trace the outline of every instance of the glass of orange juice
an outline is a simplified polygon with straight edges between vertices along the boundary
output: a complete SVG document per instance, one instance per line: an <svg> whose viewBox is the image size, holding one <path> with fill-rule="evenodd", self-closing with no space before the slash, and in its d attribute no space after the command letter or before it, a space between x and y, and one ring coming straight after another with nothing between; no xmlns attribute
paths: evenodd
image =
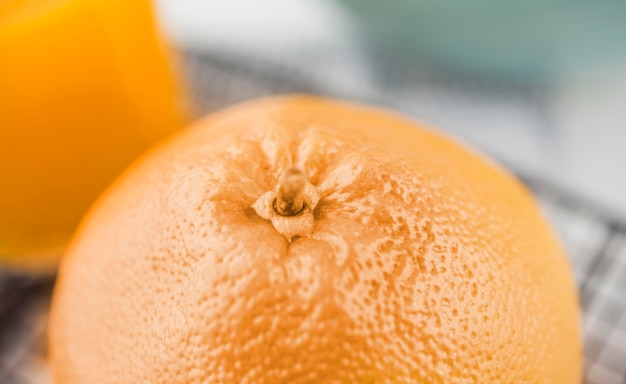
<svg viewBox="0 0 626 384"><path fill-rule="evenodd" d="M0 3L0 267L35 268L39 270L55 267L62 250L87 208L112 179L136 157L156 141L184 124L186 116L182 95L171 65L171 55L158 35L151 0L5 0Z"/></svg>

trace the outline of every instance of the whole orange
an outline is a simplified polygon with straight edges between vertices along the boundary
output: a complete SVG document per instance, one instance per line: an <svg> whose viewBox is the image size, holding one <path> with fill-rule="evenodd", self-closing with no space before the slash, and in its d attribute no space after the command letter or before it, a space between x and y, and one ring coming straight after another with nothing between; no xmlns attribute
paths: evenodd
<svg viewBox="0 0 626 384"><path fill-rule="evenodd" d="M268 99L240 105L209 117L151 151L127 171L98 202L79 229L62 264L51 315L50 344L53 375L57 384L144 383L579 383L581 376L581 346L579 338L577 296L564 254L530 194L508 174L486 160L423 126L365 107L303 96Z"/></svg>

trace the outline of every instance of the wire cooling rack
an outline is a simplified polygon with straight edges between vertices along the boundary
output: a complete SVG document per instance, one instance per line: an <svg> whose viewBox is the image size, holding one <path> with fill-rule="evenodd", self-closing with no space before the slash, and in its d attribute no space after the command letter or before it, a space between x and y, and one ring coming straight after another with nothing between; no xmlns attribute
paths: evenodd
<svg viewBox="0 0 626 384"><path fill-rule="evenodd" d="M575 191L564 190L533 175L517 174L534 193L559 235L568 252L578 285L583 313L584 365L584 384L626 384L626 224L608 211L594 205L577 196ZM187 69L189 84L198 113L205 113L242 100L278 93L303 92L329 95L375 102L402 109L401 96L408 85L392 76L385 80L380 88L364 86L349 69L349 64L333 53L325 61L318 57L300 57L301 61L277 60L264 60L230 52L200 52L189 50L182 55L183 66ZM45 337L47 317L54 277L9 276L0 272L0 384L50 384L46 363ZM542 95L514 85L486 85L489 92L502 92L509 98L518 98L523 112L528 116L542 113L535 100ZM439 86L438 81L449 84L449 77L436 77L429 86ZM283 57L278 52L268 57ZM484 93L485 86L479 80L480 87ZM302 62L314 63L308 67Z"/></svg>

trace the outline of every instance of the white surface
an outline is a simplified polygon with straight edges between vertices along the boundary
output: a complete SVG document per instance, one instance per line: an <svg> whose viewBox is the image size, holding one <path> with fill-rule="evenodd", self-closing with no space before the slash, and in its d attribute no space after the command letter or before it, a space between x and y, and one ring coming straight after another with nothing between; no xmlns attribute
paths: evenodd
<svg viewBox="0 0 626 384"><path fill-rule="evenodd" d="M350 34L345 16L332 0L160 0L156 0L161 20L170 36L181 45L198 45L252 47L262 45L300 46L304 44L346 44Z"/></svg>
<svg viewBox="0 0 626 384"><path fill-rule="evenodd" d="M556 141L558 158L551 170L560 181L575 188L605 205L618 209L622 214L626 214L626 69L622 67L601 70L582 78L570 80L559 89L554 108L554 126L558 136Z"/></svg>

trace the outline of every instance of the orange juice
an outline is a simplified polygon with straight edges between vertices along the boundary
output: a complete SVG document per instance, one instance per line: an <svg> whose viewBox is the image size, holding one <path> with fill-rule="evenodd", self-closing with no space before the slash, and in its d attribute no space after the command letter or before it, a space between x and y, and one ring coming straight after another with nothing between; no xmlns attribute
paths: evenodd
<svg viewBox="0 0 626 384"><path fill-rule="evenodd" d="M85 211L98 195L125 166L156 141L184 124L185 120L178 84L173 74L167 50L157 33L151 1L146 0L5 0L0 3L0 265L41 268L54 266L62 249Z"/></svg>

